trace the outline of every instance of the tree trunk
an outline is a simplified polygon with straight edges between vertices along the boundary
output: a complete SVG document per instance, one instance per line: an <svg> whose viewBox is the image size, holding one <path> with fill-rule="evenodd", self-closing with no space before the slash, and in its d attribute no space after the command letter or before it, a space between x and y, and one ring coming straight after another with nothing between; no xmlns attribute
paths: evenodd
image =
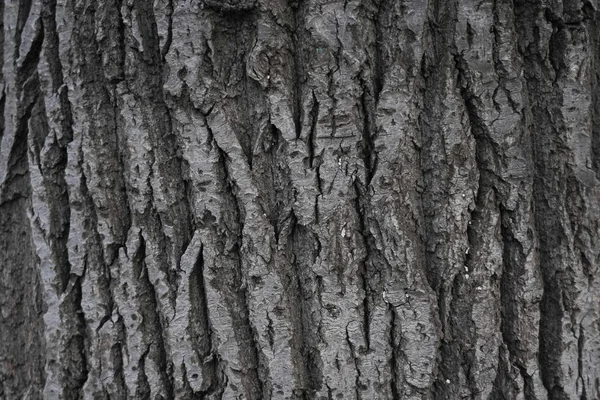
<svg viewBox="0 0 600 400"><path fill-rule="evenodd" d="M0 399L519 399L600 399L600 7L595 0L153 0L12 0L2 5L0 146Z"/></svg>

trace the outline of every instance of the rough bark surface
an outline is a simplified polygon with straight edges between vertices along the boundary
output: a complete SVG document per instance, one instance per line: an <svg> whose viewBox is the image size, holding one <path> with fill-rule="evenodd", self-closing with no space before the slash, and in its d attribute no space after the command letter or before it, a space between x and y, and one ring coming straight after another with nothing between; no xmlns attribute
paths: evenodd
<svg viewBox="0 0 600 400"><path fill-rule="evenodd" d="M13 0L0 3L0 66L0 399L458 399L591 400L600 398L600 5L594 0Z"/></svg>

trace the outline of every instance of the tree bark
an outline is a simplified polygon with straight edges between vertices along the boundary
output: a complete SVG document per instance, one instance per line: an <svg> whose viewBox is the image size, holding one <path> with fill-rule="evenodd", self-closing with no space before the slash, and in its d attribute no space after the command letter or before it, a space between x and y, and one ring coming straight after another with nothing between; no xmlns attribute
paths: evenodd
<svg viewBox="0 0 600 400"><path fill-rule="evenodd" d="M594 0L37 0L14 0L0 5L2 27L0 125L0 399L517 399L600 399L600 5Z"/></svg>

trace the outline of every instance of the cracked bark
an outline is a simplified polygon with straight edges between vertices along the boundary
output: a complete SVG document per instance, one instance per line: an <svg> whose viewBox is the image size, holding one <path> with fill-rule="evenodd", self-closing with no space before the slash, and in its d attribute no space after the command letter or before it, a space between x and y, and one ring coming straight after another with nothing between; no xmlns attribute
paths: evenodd
<svg viewBox="0 0 600 400"><path fill-rule="evenodd" d="M0 399L148 398L263 399L600 399L600 140L598 90L600 71L600 9L595 1L503 0L355 0L339 1L227 0L175 1L22 0L0 4L1 65L0 146Z"/></svg>

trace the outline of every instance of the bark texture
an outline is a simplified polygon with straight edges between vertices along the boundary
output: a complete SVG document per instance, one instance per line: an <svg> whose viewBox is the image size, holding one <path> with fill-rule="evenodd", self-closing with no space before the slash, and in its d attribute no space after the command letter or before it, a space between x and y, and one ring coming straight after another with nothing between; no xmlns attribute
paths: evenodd
<svg viewBox="0 0 600 400"><path fill-rule="evenodd" d="M456 399L591 400L600 398L600 5L594 0L6 0L0 6L0 66L0 399Z"/></svg>

